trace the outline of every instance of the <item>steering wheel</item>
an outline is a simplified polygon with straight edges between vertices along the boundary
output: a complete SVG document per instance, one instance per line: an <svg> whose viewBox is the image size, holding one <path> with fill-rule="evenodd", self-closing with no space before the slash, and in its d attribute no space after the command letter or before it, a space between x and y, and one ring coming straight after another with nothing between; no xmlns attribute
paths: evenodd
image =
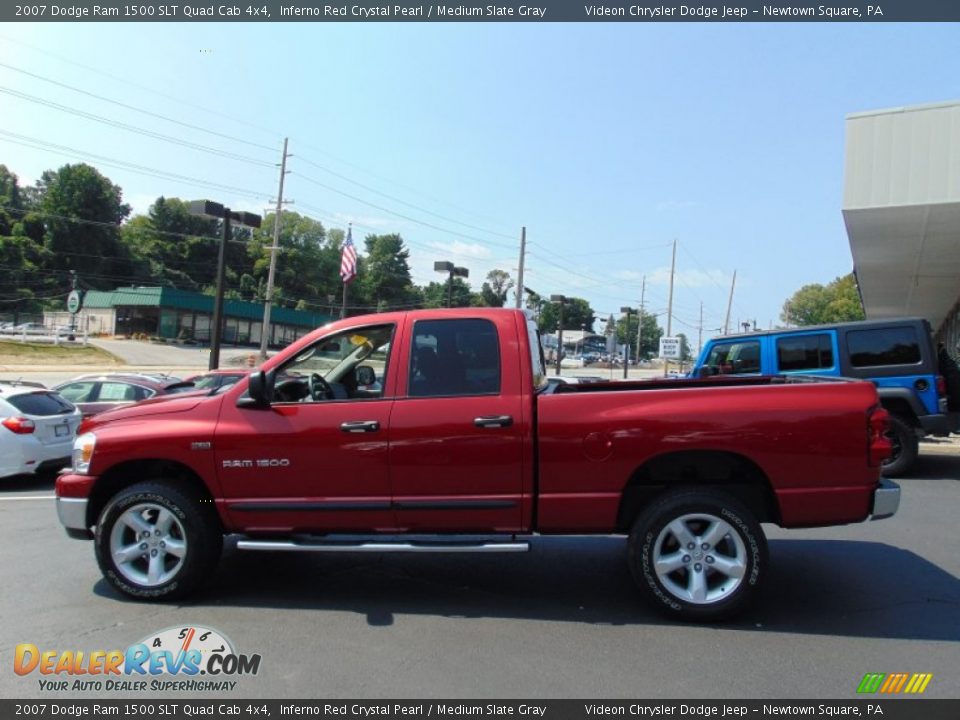
<svg viewBox="0 0 960 720"><path fill-rule="evenodd" d="M309 376L308 385L310 396L313 401L318 401L326 399L330 399L334 397L332 388L329 384L322 376L317 373L313 373Z"/></svg>

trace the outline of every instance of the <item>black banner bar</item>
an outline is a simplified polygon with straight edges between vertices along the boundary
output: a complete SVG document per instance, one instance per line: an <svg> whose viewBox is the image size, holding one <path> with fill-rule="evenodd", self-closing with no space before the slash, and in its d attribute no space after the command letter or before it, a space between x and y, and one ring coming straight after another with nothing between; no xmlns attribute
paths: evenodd
<svg viewBox="0 0 960 720"><path fill-rule="evenodd" d="M163 718L170 720L185 720L189 718L295 718L408 720L426 718L433 720L462 720L466 718L497 718L560 720L602 720L606 718L671 718L675 720L740 720L744 718L881 718L885 720L956 720L960 715L960 700L905 698L895 700L877 697L863 700L693 700L689 701L569 700L303 700L207 699L49 700L0 700L0 718L98 718L102 717Z"/></svg>
<svg viewBox="0 0 960 720"><path fill-rule="evenodd" d="M59 22L446 22L866 22L960 22L960 3L955 0L828 0L824 2L765 2L761 0L730 0L726 2L708 2L665 0L661 2L595 2L591 0L531 0L529 4L514 2L463 2L433 3L405 0L399 2L291 0L250 0L228 3L134 1L102 0L65 0L61 2L0 3L0 22Z"/></svg>

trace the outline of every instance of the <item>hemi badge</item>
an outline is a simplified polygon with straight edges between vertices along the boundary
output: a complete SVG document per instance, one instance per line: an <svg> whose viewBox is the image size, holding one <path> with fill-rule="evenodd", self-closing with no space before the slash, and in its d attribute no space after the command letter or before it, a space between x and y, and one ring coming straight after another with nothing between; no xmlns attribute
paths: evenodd
<svg viewBox="0 0 960 720"><path fill-rule="evenodd" d="M191 450L210 450L212 446L212 442L191 442Z"/></svg>

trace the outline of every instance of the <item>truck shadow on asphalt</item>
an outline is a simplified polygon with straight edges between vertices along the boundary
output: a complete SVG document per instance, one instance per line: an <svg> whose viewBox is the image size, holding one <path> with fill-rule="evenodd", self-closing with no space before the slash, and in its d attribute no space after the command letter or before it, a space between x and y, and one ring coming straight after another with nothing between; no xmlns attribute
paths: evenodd
<svg viewBox="0 0 960 720"><path fill-rule="evenodd" d="M947 480L960 481L960 452L947 452L937 449L928 449L922 446L921 452L908 478L894 478L898 482L908 481L912 479L929 480Z"/></svg>
<svg viewBox="0 0 960 720"><path fill-rule="evenodd" d="M435 615L447 618L507 618L612 625L662 625L671 623L643 602L626 568L624 539L615 537L536 538L530 554L440 556L426 555L320 555L240 552L229 542L220 567L208 587L196 596L191 605L295 609L362 613L370 626L391 626L403 615ZM801 539L770 541L771 567L759 605L739 619L721 626L732 630L949 641L960 642L960 580L912 552L876 542ZM102 580L94 589L101 596L118 597Z"/></svg>

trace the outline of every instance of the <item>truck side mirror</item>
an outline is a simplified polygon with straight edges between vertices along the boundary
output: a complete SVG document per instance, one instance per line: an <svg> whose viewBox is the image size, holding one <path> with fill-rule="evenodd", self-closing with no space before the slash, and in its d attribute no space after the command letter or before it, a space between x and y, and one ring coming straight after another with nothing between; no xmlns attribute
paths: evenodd
<svg viewBox="0 0 960 720"><path fill-rule="evenodd" d="M702 379L703 378L711 377L715 374L713 369L709 366L705 365L699 368L697 372L697 377Z"/></svg>
<svg viewBox="0 0 960 720"><path fill-rule="evenodd" d="M238 407L249 407L266 408L270 407L273 395L274 371L265 372L261 369L250 374L247 393L239 398L237 403Z"/></svg>

